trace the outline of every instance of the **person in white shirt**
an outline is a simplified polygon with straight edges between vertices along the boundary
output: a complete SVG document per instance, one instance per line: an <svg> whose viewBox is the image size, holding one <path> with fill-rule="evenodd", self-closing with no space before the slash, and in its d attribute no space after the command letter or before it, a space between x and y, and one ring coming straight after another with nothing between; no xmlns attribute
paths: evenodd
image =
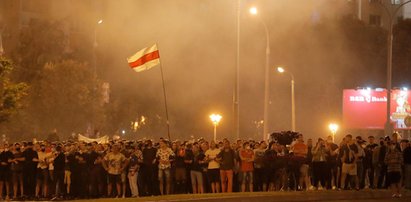
<svg viewBox="0 0 411 202"><path fill-rule="evenodd" d="M37 165L37 181L36 185L35 194L36 198L40 198L40 188L42 191L42 196L47 198L48 194L48 188L49 172L48 168L49 164L50 153L46 153L46 149L45 145L40 145L40 150L37 151L38 157L37 159L33 159L38 162Z"/></svg>
<svg viewBox="0 0 411 202"><path fill-rule="evenodd" d="M175 156L174 152L169 148L165 140L161 140L160 143L160 147L157 151L156 156L157 159L153 161L159 160L158 161L158 165L159 167L158 174L160 190L161 195L168 194L170 194L171 190L171 176L170 172L171 164L172 160ZM166 185L166 189L164 192L164 183ZM165 177L165 183L164 180L164 175Z"/></svg>
<svg viewBox="0 0 411 202"><path fill-rule="evenodd" d="M213 140L210 143L210 149L209 149L205 152L206 160L207 162L208 160L208 167L207 174L209 181L211 184L212 193L219 193L220 187L220 164L216 159L218 154L221 152L220 149L216 148L216 144Z"/></svg>

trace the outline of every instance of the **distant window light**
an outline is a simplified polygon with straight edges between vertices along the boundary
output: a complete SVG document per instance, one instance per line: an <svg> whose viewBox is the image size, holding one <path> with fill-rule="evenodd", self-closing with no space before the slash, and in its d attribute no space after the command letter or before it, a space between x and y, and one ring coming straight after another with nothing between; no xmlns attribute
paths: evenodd
<svg viewBox="0 0 411 202"><path fill-rule="evenodd" d="M381 16L377 15L370 15L369 18L369 24L371 25L380 26L381 24Z"/></svg>

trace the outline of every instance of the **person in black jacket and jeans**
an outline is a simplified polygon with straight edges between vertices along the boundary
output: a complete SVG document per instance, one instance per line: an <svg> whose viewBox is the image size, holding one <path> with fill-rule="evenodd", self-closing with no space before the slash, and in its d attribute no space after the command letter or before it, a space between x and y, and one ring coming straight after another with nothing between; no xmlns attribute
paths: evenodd
<svg viewBox="0 0 411 202"><path fill-rule="evenodd" d="M145 144L145 148L142 151L143 157L143 161L140 172L141 172L142 180L142 195L147 196L158 195L159 193L158 187L157 170L157 165L155 162L157 149L153 147L153 144L151 140L147 140Z"/></svg>
<svg viewBox="0 0 411 202"><path fill-rule="evenodd" d="M54 174L56 187L55 190L55 196L56 198L61 197L63 196L64 190L64 185L65 165L65 160L66 158L64 152L62 152L62 148L60 145L56 147L56 150L54 154L55 158L53 163L54 167Z"/></svg>

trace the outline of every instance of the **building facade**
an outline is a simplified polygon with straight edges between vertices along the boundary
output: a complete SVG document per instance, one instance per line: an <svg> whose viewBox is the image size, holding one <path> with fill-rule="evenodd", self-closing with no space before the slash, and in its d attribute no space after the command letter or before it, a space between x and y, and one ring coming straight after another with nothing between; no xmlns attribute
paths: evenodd
<svg viewBox="0 0 411 202"><path fill-rule="evenodd" d="M16 0L0 0L0 53L10 53L16 48L20 30L30 25L30 23L35 23L39 21L45 21L59 24L67 37L67 46L73 46L82 43L77 39L87 37L93 44L94 36L94 32L97 23L102 17L102 8L105 1L91 0Z"/></svg>
<svg viewBox="0 0 411 202"><path fill-rule="evenodd" d="M399 19L410 18L411 16L411 3L407 5L401 7L399 6L409 0L347 0L347 3L351 5L352 11L352 15L362 21L370 25L375 26L380 26L385 28L389 28L390 14L393 18L394 25Z"/></svg>

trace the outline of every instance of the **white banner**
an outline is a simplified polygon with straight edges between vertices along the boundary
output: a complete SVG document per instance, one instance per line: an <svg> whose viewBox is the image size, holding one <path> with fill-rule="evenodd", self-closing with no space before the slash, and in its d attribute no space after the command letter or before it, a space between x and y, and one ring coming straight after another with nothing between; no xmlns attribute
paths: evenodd
<svg viewBox="0 0 411 202"><path fill-rule="evenodd" d="M94 138L89 138L79 134L78 137L78 141L86 142L87 143L96 142L100 144L104 144L109 143L109 137L107 135L102 137L93 139Z"/></svg>

